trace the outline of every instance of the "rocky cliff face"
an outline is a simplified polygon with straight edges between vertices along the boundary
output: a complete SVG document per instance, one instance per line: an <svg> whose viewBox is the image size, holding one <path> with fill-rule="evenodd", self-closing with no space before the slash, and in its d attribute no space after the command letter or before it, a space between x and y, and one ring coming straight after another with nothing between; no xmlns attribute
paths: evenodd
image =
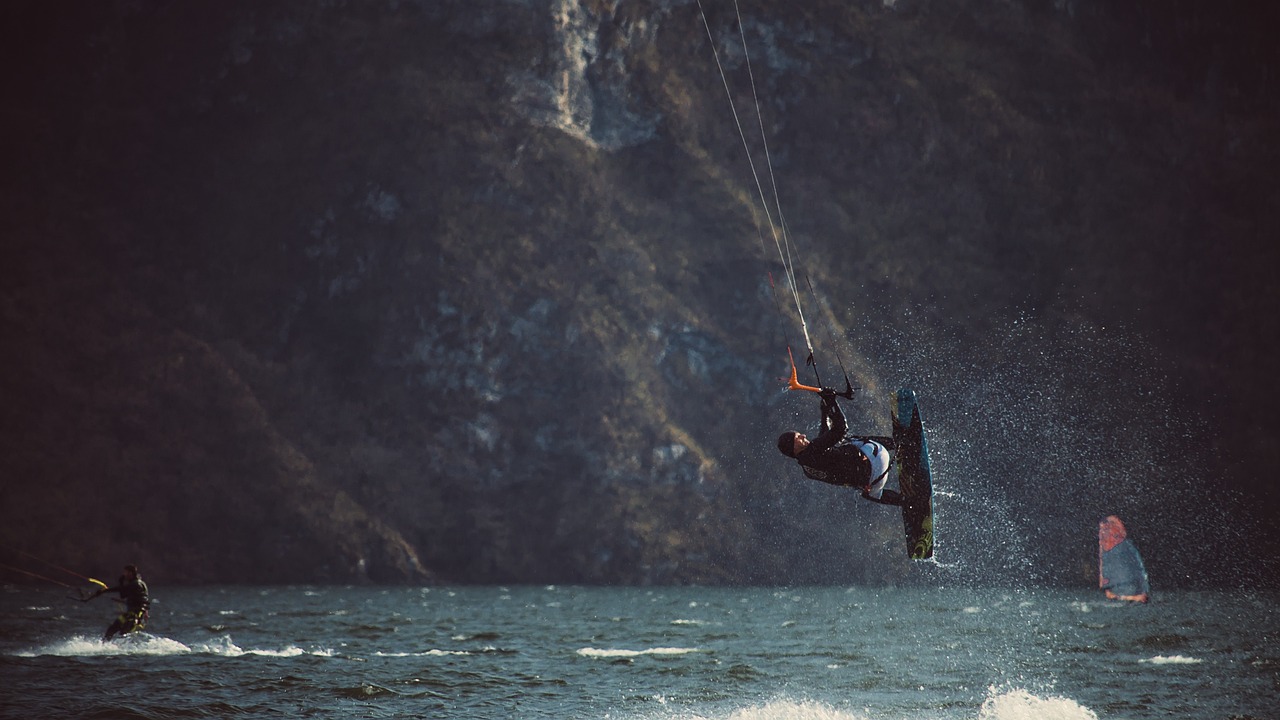
<svg viewBox="0 0 1280 720"><path fill-rule="evenodd" d="M897 517L825 486L811 487L771 447L780 429L813 422L808 401L779 392L787 342L799 345L799 319L771 296L777 256L717 64L721 63L767 195L770 168L804 274L807 317L827 381L835 382L837 353L863 392L849 410L855 427L886 432L888 390L907 383L922 392L946 499L940 540L968 578L1088 581L1093 515L1121 512L1156 567L1209 566L1210 553L1176 540L1238 510L1229 495L1205 516L1197 488L1225 462L1237 478L1275 464L1274 423L1253 401L1276 394L1261 361L1274 351L1274 110L1260 38L1227 14L1195 19L1155 4L1122 17L1082 3L744 3L740 26L729 3L680 2L492 2L97 4L61 12L32 2L8 8L9 28L30 28L11 67L16 121L3 207L11 226L0 315L5 334L3 544L91 568L134 560L170 582L884 582L914 577L899 551Z"/></svg>

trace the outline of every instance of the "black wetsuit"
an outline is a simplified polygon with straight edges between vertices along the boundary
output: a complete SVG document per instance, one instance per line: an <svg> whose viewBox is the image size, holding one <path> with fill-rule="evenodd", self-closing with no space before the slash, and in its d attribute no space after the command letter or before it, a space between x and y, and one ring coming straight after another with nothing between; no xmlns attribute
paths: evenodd
<svg viewBox="0 0 1280 720"><path fill-rule="evenodd" d="M854 445L846 441L847 422L833 394L825 391L821 397L821 432L795 458L808 478L834 485L864 489L876 479L871 477L871 464L867 457ZM866 499L883 504L901 505L901 497L896 491L884 489L880 498L871 498L864 490L863 495ZM892 438L864 438L892 447Z"/></svg>
<svg viewBox="0 0 1280 720"><path fill-rule="evenodd" d="M139 575L131 579L125 576L121 576L116 586L101 590L98 594L118 592L125 605L125 609L105 632L104 640L110 640L115 634L124 634L143 629L149 613L149 594L147 586Z"/></svg>

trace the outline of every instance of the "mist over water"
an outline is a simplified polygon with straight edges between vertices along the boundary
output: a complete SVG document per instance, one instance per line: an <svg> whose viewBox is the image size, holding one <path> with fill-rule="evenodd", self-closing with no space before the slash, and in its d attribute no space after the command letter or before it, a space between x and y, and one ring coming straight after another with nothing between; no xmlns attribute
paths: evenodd
<svg viewBox="0 0 1280 720"><path fill-rule="evenodd" d="M917 390L926 423L936 494L938 580L980 584L1016 582L1076 585L1096 582L1096 526L1100 518L1114 513L1124 520L1145 558L1155 586L1247 583L1263 571L1229 558L1247 530L1231 513L1239 508L1228 479L1216 475L1207 422L1177 398L1186 396L1160 364L1158 353L1135 332L1083 323L1049 328L1038 319L1022 315L996 327L985 347L967 347L958 342L919 342L920 335L947 333L913 317L886 323L881 333L858 338L858 352L875 359L877 388L861 393L850 406L872 424L888 424L887 396L898 386ZM954 347L947 357L921 348Z"/></svg>

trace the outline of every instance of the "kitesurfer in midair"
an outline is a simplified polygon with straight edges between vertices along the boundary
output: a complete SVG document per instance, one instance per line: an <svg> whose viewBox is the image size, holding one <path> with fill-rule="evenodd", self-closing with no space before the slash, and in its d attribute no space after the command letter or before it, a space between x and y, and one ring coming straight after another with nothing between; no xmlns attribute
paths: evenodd
<svg viewBox="0 0 1280 720"><path fill-rule="evenodd" d="M136 566L131 564L124 567L124 572L115 587L104 587L82 599L87 601L109 592L119 592L120 602L124 602L124 610L106 630L103 640L108 642L117 634L123 635L144 628L149 612L149 591Z"/></svg>
<svg viewBox="0 0 1280 720"><path fill-rule="evenodd" d="M820 435L811 441L804 434L794 431L783 432L778 439L778 448L784 455L796 459L807 477L833 485L859 488L864 498L874 502L890 505L902 505L901 493L884 488L891 464L890 452L884 443L893 444L890 438L847 437L847 422L837 402L837 392L824 386L819 394L821 401L821 418Z"/></svg>

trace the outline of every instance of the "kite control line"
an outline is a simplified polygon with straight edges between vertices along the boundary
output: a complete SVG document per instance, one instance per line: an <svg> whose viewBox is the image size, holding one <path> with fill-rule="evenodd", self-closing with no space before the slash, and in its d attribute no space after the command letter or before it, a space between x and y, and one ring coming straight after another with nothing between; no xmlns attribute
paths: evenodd
<svg viewBox="0 0 1280 720"><path fill-rule="evenodd" d="M10 548L13 552L93 584L103 591L109 587L105 582L76 572L18 549ZM85 594L83 590L67 583L55 579L6 564L0 564L0 567L68 588L77 590L80 595L78 599L85 600Z"/></svg>
<svg viewBox="0 0 1280 720"><path fill-rule="evenodd" d="M25 575L34 578L52 583L66 588L75 589L75 587L67 583L36 573L6 564L0 563L0 568Z"/></svg>
<svg viewBox="0 0 1280 720"><path fill-rule="evenodd" d="M848 372L844 365L837 348L838 346L829 326L827 326L827 334L837 363L843 375L846 382L846 391L835 394L852 401L855 390L851 383ZM806 274L805 279L815 303L818 303L818 297L813 285L811 278ZM809 357L807 362L815 368L815 377L817 374L817 366L811 348Z"/></svg>
<svg viewBox="0 0 1280 720"><path fill-rule="evenodd" d="M76 590L77 595L68 595L69 599L84 601L90 600L92 596L86 594L85 590L53 578L10 565L0 563L0 568L25 575L40 580L44 581L72 590ZM106 584L94 579L89 578L93 583L100 586L104 591L107 587Z"/></svg>
<svg viewBox="0 0 1280 720"><path fill-rule="evenodd" d="M768 147L768 139L763 119L760 100L751 64L742 17L737 0L733 2L742 56L750 83L751 95L760 135L760 145L764 152L763 165L768 174L769 187L772 191L772 203L776 211L776 219L755 161L717 46L715 37L701 0L697 0L698 12L707 35L709 47L725 91L733 120L738 131L760 202L760 207L766 221L791 292L808 356L806 364L812 367L818 387L804 386L798 382L795 364L792 357L792 377L789 385L790 389L807 389L818 393L823 385L814 355L814 348L801 299L801 293L797 279L795 253L783 214L779 190ZM846 390L838 395L852 400L854 391L846 370L837 353L836 359L845 375ZM769 273L770 288L785 331L785 323L772 273ZM814 286L806 275L811 293ZM787 342L789 357L791 353L789 338ZM764 241L763 233L759 234L763 247ZM757 222L758 233L762 230Z"/></svg>

